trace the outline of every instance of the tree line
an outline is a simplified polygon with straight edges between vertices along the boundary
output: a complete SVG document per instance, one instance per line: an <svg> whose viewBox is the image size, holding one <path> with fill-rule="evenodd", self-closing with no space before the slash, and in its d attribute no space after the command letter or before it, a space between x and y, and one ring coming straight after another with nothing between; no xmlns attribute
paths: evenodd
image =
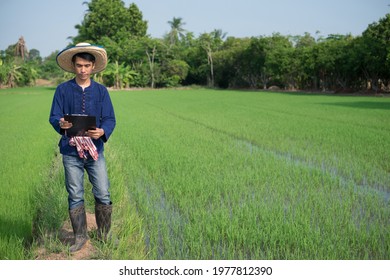
<svg viewBox="0 0 390 280"><path fill-rule="evenodd" d="M95 79L110 87L122 88L139 87L172 87L192 85L227 88L275 89L348 92L362 91L385 92L390 91L390 13L369 25L360 36L333 34L316 38L310 34L287 36L277 33L271 35L242 38L229 37L226 33L218 29L195 36L192 32L185 30L185 22L179 17L168 21L170 29L162 38L153 38L147 34L148 24L138 7L133 3L128 7L120 0L92 0L87 4L87 9L83 21L75 26L79 34L71 39L72 45L82 41L104 46L109 54L109 63L105 71L96 75ZM31 85L39 78L53 80L57 83L72 77L57 67L55 59L58 51L43 59L35 48L22 57L18 53L18 43L0 52L0 86L22 86Z"/></svg>

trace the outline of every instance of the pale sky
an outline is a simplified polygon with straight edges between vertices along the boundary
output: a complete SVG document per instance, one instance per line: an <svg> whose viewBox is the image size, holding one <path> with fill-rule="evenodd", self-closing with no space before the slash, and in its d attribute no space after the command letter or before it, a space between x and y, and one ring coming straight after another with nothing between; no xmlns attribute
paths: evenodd
<svg viewBox="0 0 390 280"><path fill-rule="evenodd" d="M176 17L181 17L186 30L194 33L196 37L202 33L220 29L229 36L239 37L266 36L276 32L286 35L302 35L306 32L312 33L313 37L318 30L324 38L329 34L351 34L355 36L361 35L368 25L378 21L390 12L390 0L261 0L124 0L126 8L131 3L135 3L143 14L143 19L148 21L148 34L156 38L160 38L169 31L170 26L167 22ZM38 49L42 57L46 57L54 51L60 50L66 47L70 41L67 37L77 35L77 30L73 27L82 22L87 6L82 3L90 0L0 0L0 50L5 50L8 46L17 42L20 36L24 37L28 49Z"/></svg>

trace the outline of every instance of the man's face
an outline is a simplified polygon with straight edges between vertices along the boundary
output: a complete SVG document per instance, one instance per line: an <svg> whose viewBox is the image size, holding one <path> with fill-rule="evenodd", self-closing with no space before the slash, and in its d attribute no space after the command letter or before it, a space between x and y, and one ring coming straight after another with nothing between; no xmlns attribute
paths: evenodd
<svg viewBox="0 0 390 280"><path fill-rule="evenodd" d="M89 78L95 66L93 62L89 61L79 57L76 57L75 60L74 64L75 72L78 78L82 80L85 80Z"/></svg>

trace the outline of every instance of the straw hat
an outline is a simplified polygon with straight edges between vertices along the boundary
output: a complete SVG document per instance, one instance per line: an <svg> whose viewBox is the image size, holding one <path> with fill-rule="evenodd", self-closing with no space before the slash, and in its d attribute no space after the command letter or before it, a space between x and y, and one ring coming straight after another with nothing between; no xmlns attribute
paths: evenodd
<svg viewBox="0 0 390 280"><path fill-rule="evenodd" d="M95 66L93 70L92 69L92 74L100 72L106 68L107 62L107 54L104 48L96 45L92 45L88 43L78 43L77 45L67 48L58 53L57 58L56 56L57 63L62 69L68 72L75 73L74 68L72 61L73 56L78 53L89 53L95 57Z"/></svg>

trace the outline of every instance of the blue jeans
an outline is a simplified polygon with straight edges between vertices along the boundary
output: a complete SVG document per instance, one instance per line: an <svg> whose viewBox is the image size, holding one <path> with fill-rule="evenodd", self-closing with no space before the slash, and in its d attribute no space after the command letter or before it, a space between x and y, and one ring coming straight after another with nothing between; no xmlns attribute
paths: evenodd
<svg viewBox="0 0 390 280"><path fill-rule="evenodd" d="M110 185L107 173L105 159L103 153L101 152L96 162L90 156L88 159L84 159L77 156L73 156L63 155L63 162L65 173L65 183L68 194L69 211L84 204L84 169L87 171L89 179L92 185L92 190L96 203L107 205L111 204L110 195L108 190Z"/></svg>

